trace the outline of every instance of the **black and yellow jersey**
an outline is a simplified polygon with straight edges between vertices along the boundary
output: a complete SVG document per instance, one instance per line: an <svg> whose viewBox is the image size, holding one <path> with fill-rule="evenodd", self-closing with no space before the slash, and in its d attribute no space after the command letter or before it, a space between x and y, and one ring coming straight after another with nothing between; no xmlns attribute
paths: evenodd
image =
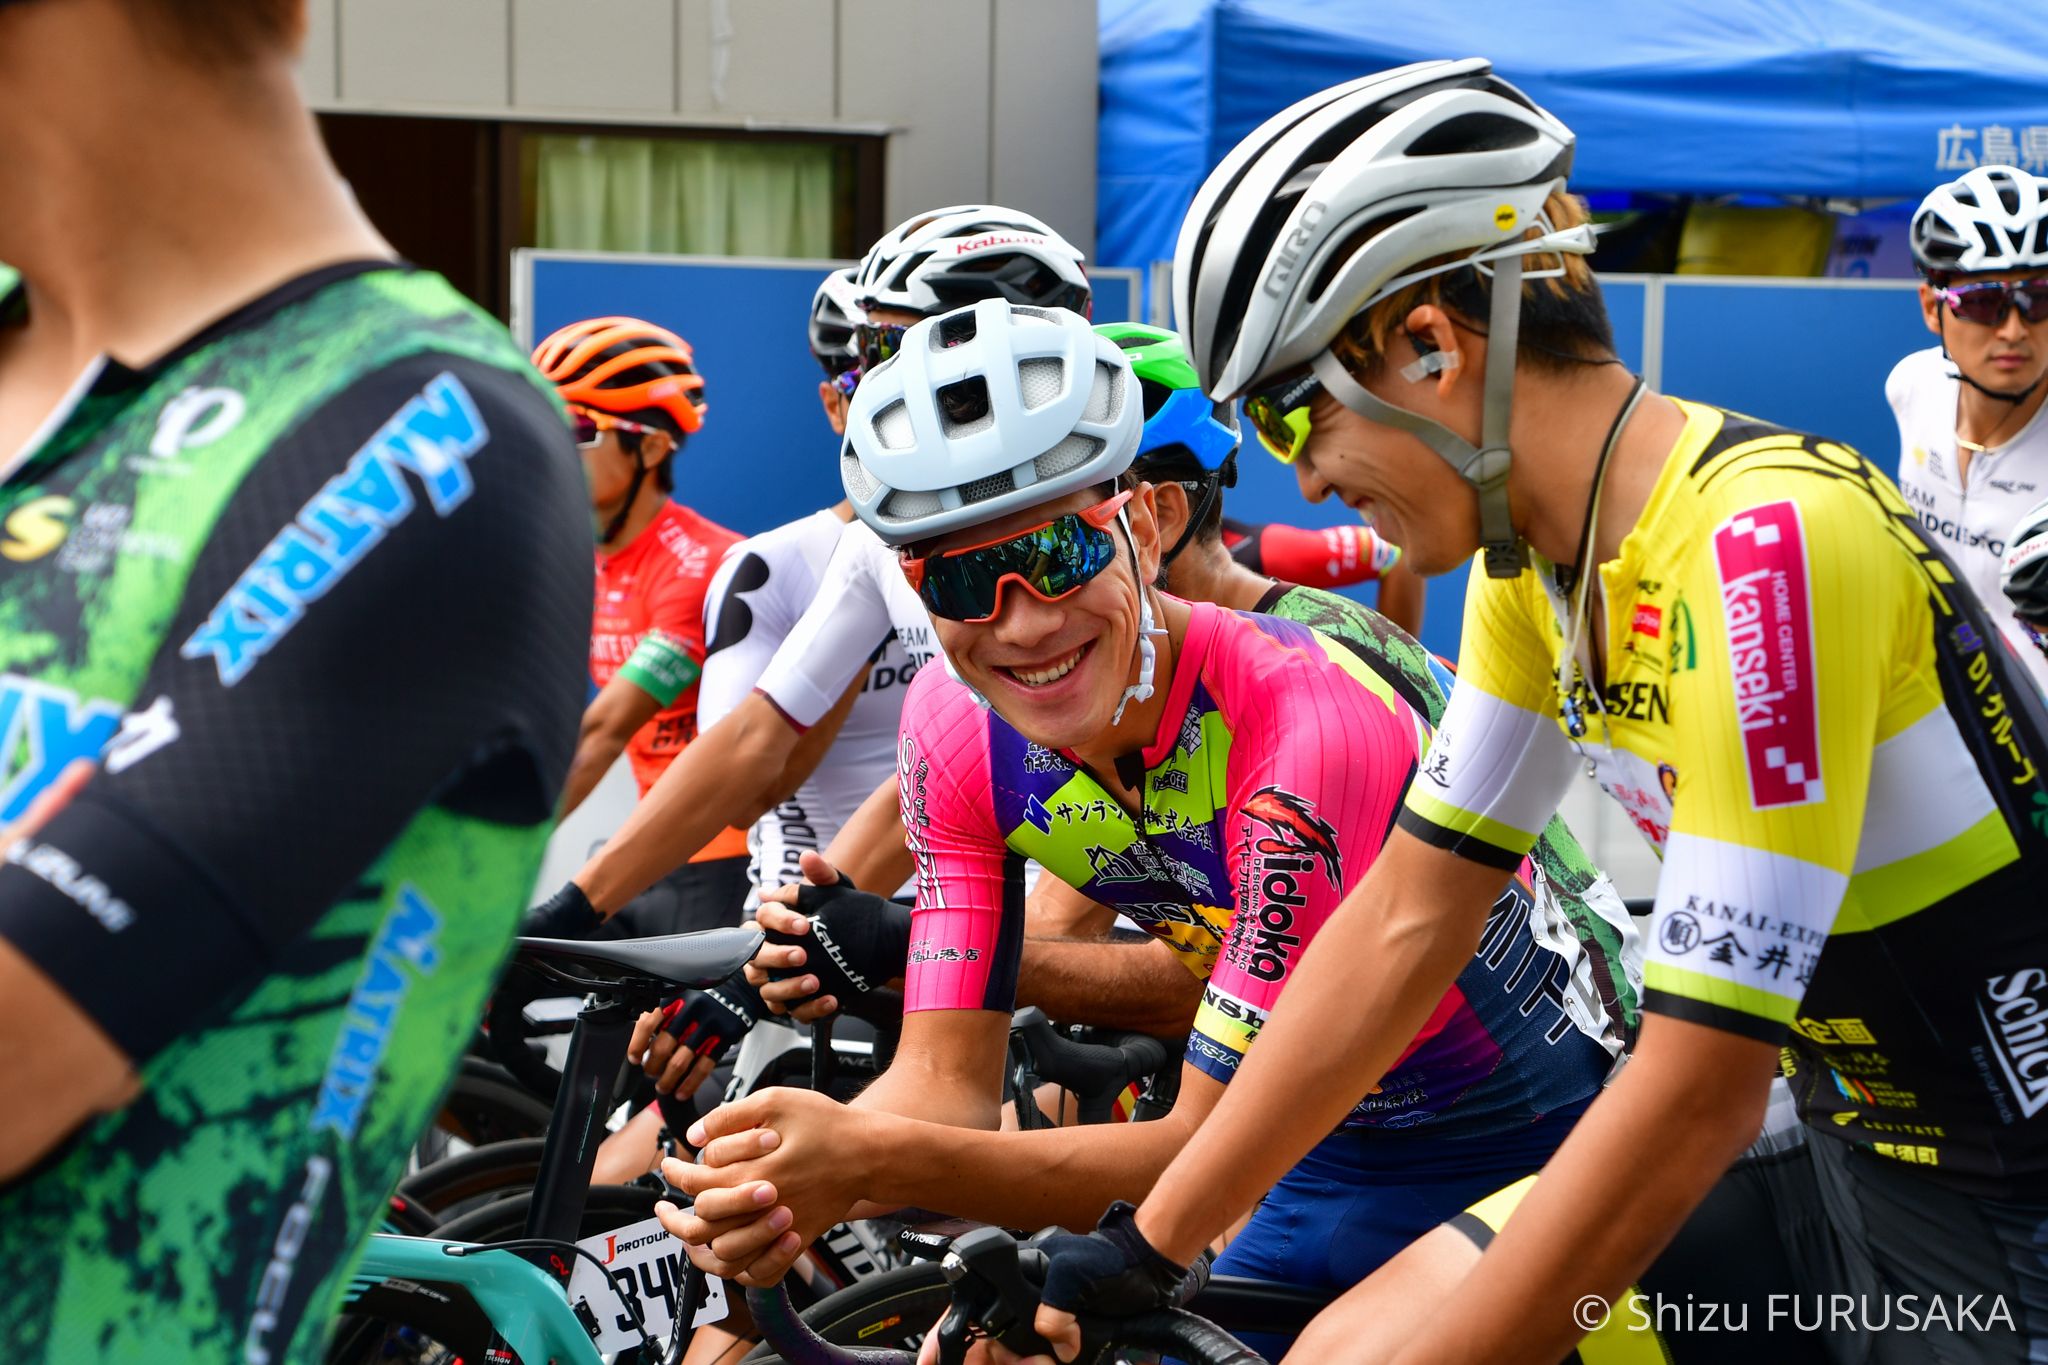
<svg viewBox="0 0 2048 1365"><path fill-rule="evenodd" d="M1491 580L1475 565L1464 621L1460 684L1400 819L1407 830L1465 857L1506 867L1523 857L1580 763L1619 801L1663 858L1646 980L1645 1008L1791 1046L1788 1060L1806 1121L1818 1131L1984 1190L2048 1190L2048 719L1998 634L1889 480L1847 446L1687 402L1685 430L1617 559L1600 566L1606 671L1597 697L1585 682L1585 646L1560 689L1568 606L1556 567L1540 560L1516 579Z"/></svg>

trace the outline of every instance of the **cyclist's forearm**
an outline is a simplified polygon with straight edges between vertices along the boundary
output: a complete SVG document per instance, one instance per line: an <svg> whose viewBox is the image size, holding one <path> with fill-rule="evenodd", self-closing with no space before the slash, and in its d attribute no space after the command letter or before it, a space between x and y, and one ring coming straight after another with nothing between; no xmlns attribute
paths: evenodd
<svg viewBox="0 0 2048 1365"><path fill-rule="evenodd" d="M745 821L749 825L791 797L797 789L818 767L836 739L854 705L858 700L871 672L871 666L865 666L831 710L814 725L804 731L790 750L779 774L757 792L748 807L757 807Z"/></svg>
<svg viewBox="0 0 2048 1365"><path fill-rule="evenodd" d="M1201 996L1201 982L1177 961L1172 950L1157 942L1133 943L1027 938L1019 967L1018 1004L1039 1006L1054 1020L1150 1033L1162 1037L1184 1037L1192 1024Z"/></svg>
<svg viewBox="0 0 2048 1365"><path fill-rule="evenodd" d="M624 748L626 739L599 732L586 734L580 741L561 797L558 819L565 819L579 807L618 759Z"/></svg>
<svg viewBox="0 0 2048 1365"><path fill-rule="evenodd" d="M1001 1120L1001 1091L1010 1015L993 1010L916 1011L905 1016L902 1040L890 1067L852 1102L854 1108L905 1117L954 1128L995 1130Z"/></svg>
<svg viewBox="0 0 2048 1365"><path fill-rule="evenodd" d="M881 895L890 895L907 881L913 872L913 859L907 847L900 812L896 776L892 771L834 836L824 854L827 861L862 888Z"/></svg>
<svg viewBox="0 0 2048 1365"><path fill-rule="evenodd" d="M1566 1355L1584 1328L1573 1321L1574 1306L1587 1294L1612 1302L1648 1265L1755 1135L1766 1103L1776 1049L1754 1040L1652 1016L1635 1057L1566 1141L1429 1331L1398 1356L1399 1365L1462 1361L1549 1362Z"/></svg>
<svg viewBox="0 0 2048 1365"><path fill-rule="evenodd" d="M609 916L686 861L735 819L743 803L754 795L748 775L779 772L798 736L764 699L751 696L723 720L698 736L670 765L619 830L574 878L599 912Z"/></svg>
<svg viewBox="0 0 2048 1365"><path fill-rule="evenodd" d="M916 1206L1004 1226L1034 1228L1057 1224L1073 1228L1092 1227L1111 1201L1141 1199L1183 1144L1200 1116L1185 1113L1178 1104L1174 1113L1154 1122L1100 1124L1029 1132L965 1133L902 1120L886 1120L875 1132L878 1159L872 1164L868 1198L895 1207Z"/></svg>
<svg viewBox="0 0 2048 1365"><path fill-rule="evenodd" d="M1386 879L1369 874L1319 932L1288 979L1282 996L1214 1114L1164 1175L1140 1211L1139 1227L1156 1248L1179 1262L1189 1261L1341 1121L1363 1095L1387 1073L1476 949L1492 895L1399 897Z"/></svg>

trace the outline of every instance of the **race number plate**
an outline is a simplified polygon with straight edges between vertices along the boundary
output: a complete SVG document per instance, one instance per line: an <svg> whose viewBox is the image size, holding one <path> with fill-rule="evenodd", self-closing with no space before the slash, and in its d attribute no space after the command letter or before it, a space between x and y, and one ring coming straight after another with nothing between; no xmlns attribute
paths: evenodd
<svg viewBox="0 0 2048 1365"><path fill-rule="evenodd" d="M578 1242L604 1265L603 1273L583 1257L576 1258L568 1287L568 1299L588 1328L594 1323L593 1337L599 1351L607 1354L642 1345L622 1298L629 1298L638 1303L648 1332L658 1342L666 1340L672 1326L687 1264L683 1242L669 1234L654 1217ZM692 1328L723 1321L729 1312L724 1280L707 1277L705 1302L694 1317Z"/></svg>

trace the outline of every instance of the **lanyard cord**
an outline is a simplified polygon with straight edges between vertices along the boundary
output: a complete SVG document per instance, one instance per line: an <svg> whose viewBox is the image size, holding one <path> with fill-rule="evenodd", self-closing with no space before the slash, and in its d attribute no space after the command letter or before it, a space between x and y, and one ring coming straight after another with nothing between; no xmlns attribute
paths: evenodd
<svg viewBox="0 0 2048 1365"><path fill-rule="evenodd" d="M1644 380L1636 375L1633 386L1612 423L1595 468L1575 563L1558 573L1559 585L1573 597L1568 611L1567 643L1557 671L1557 690L1561 713L1573 739L1584 738L1586 727L1581 708L1571 694L1570 678L1578 662L1577 656L1587 617L1587 604L1594 575L1595 530L1605 474L1626 423L1638 405L1645 388ZM1598 695L1594 696L1595 710L1599 709ZM1594 691L1589 677L1588 692Z"/></svg>

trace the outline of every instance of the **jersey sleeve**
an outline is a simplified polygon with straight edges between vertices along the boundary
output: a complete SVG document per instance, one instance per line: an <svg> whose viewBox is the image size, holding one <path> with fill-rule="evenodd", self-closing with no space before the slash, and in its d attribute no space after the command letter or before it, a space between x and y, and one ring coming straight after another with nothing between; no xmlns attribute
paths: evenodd
<svg viewBox="0 0 2048 1365"><path fill-rule="evenodd" d="M771 587L773 572L769 559L745 540L727 551L706 592L703 617L707 643L700 685L698 711L700 733L731 712L753 690L791 623L769 619L777 605Z"/></svg>
<svg viewBox="0 0 2048 1365"><path fill-rule="evenodd" d="M841 537L821 577L818 593L769 663L756 686L788 720L802 729L817 724L840 699L893 629L887 599L877 573L879 543L864 528L854 527Z"/></svg>
<svg viewBox="0 0 2048 1365"><path fill-rule="evenodd" d="M1400 826L1426 842L1473 861L1510 871L1518 867L1555 811L1572 777L1572 751L1557 725L1554 674L1543 630L1554 626L1538 620L1530 607L1549 613L1530 569L1512 581L1488 577L1481 559L1474 559L1466 596L1457 683L1400 816Z"/></svg>
<svg viewBox="0 0 2048 1365"><path fill-rule="evenodd" d="M648 594L648 627L617 673L645 692L663 708L669 708L699 679L706 654L705 615L706 579L681 563Z"/></svg>
<svg viewBox="0 0 2048 1365"><path fill-rule="evenodd" d="M1345 525L1316 529L1279 525L1233 525L1232 556L1248 570L1301 586L1331 589L1373 581L1399 561L1400 551L1364 525Z"/></svg>
<svg viewBox="0 0 2048 1365"><path fill-rule="evenodd" d="M1421 723L1378 676L1360 665L1355 676L1334 664L1317 670L1299 668L1238 680L1227 692L1242 699L1231 715L1233 732L1226 778L1232 817L1222 832L1236 893L1229 929L1203 995L1186 1053L1189 1063L1226 1084L1237 1069L1310 942L1375 858L1391 829L1420 747Z"/></svg>
<svg viewBox="0 0 2048 1365"><path fill-rule="evenodd" d="M0 864L0 933L42 970L134 1060L141 1064L225 1002L237 1002L334 903L374 878L379 857L426 806L512 827L547 823L568 767L583 701L592 586L590 535L576 456L561 421L523 377L475 362L422 354L368 375L308 416L255 466L222 509L136 702L86 789ZM493 907L510 931L520 906ZM350 944L336 944L336 964L352 962Z"/></svg>
<svg viewBox="0 0 2048 1365"><path fill-rule="evenodd" d="M926 670L914 681L905 701L899 756L899 794L907 844L914 858L916 895L905 984L905 1010L982 1009L1006 1012L1013 1010L1024 925L1024 860L1010 850L997 826L992 802L987 713L939 670Z"/></svg>
<svg viewBox="0 0 2048 1365"><path fill-rule="evenodd" d="M1776 1042L1791 1023L1856 865L1877 733L1882 678L1898 666L1900 606L1925 594L1899 549L1852 486L1804 474L1776 479L1766 470L1733 478L1707 511L1709 531L1692 551L1679 578L1689 600L1709 605L1694 612L1698 664L1672 678L1673 818L1658 887L1654 936L1646 968L1645 1008ZM1911 729L1889 742L1915 744Z"/></svg>

